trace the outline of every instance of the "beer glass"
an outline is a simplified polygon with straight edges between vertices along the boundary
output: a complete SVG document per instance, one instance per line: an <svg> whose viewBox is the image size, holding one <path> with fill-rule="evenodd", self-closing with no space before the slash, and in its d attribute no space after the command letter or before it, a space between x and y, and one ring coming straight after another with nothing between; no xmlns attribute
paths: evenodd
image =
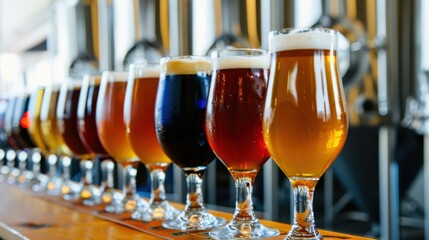
<svg viewBox="0 0 429 240"><path fill-rule="evenodd" d="M210 236L216 239L223 239L227 238L236 239L243 239L262 238L279 234L278 230L268 228L262 225L254 213L252 199L252 190L255 177L270 156L264 142L262 127L262 117L268 78L268 72L270 60L268 52L258 49L231 49L229 50L216 50L211 53L213 66L213 73L208 100L206 116L206 132L209 143L217 157L228 169L235 181L236 191L236 206L233 218L226 226L212 230Z"/></svg>
<svg viewBox="0 0 429 240"><path fill-rule="evenodd" d="M72 193L79 191L78 185L71 181L69 169L67 164L70 162L71 150L66 145L59 131L56 110L57 110L60 88L60 84L52 84L47 86L44 92L41 109L40 110L41 134L51 154L48 158L49 169L48 174L49 178L46 189L48 195L57 195L62 194L65 196L69 196L73 195ZM58 159L62 163L64 168L63 175L63 179L57 177L57 169ZM63 161L65 157L67 159Z"/></svg>
<svg viewBox="0 0 429 240"><path fill-rule="evenodd" d="M17 153L25 149L17 143L18 141L13 131L13 120L14 112L17 100L18 100L18 96L14 95L9 98L9 99L6 111L5 113L4 128L8 144L11 146L11 149L6 152L6 167L1 169L4 176L5 181L11 184L16 182L19 174L19 170L15 166L15 161Z"/></svg>
<svg viewBox="0 0 429 240"><path fill-rule="evenodd" d="M273 159L290 180L294 193L294 223L286 239L322 239L315 226L312 202L315 187L319 179L335 159L341 150L345 142L348 129L348 120L342 84L337 61L338 39L338 31L320 28L308 28L306 29L286 29L270 32L269 37L270 49L272 56L267 96L264 112L263 123L264 138Z"/></svg>
<svg viewBox="0 0 429 240"><path fill-rule="evenodd" d="M70 79L62 84L58 99L57 110L57 122L59 131L65 144L71 151L73 156L79 159L81 168L81 176L80 189L78 195L71 191L69 195L63 196L67 199L71 200L79 198L84 201L93 199L98 197L99 191L93 187L90 184L85 177L84 172L88 161L94 157L94 155L85 145L80 139L79 134L77 115L78 104L80 93L82 86L82 79ZM69 165L68 158L63 158L63 163L67 168Z"/></svg>
<svg viewBox="0 0 429 240"><path fill-rule="evenodd" d="M108 154L102 145L97 132L96 121L96 105L100 88L101 76L99 75L85 75L83 79L82 86L80 93L77 112L78 126L79 131L78 131L80 139L91 152L95 154L94 159L85 163L85 178L89 189L100 188L93 185L92 171L93 167L93 162L97 156L100 160L109 158ZM85 205L93 205L101 203L110 203L115 192L112 188L105 188L105 184L102 184L102 189L97 189L100 193L91 198L84 200Z"/></svg>
<svg viewBox="0 0 429 240"><path fill-rule="evenodd" d="M132 212L138 207L144 207L145 202L140 199L136 192L136 176L137 172L136 167L138 163L138 159L133 150L126 136L126 126L124 120L124 103L128 76L128 72L113 72L105 71L102 75L96 108L96 123L98 135L103 146L107 153L115 159L117 163L123 167L123 185L122 194L118 197L114 197L112 203L106 207L106 211L120 213L125 211Z"/></svg>
<svg viewBox="0 0 429 240"><path fill-rule="evenodd" d="M20 186L25 187L31 184L31 180L33 176L31 172L27 170L27 164L32 152L32 150L37 147L30 137L28 129L30 124L29 111L30 93L26 90L20 93L17 97L15 105L13 110L11 126L12 136L17 142L20 149L17 153L18 166L19 172L18 176L16 176L17 181ZM40 163L40 158L35 158L36 164ZM12 173L12 178L15 177Z"/></svg>
<svg viewBox="0 0 429 240"><path fill-rule="evenodd" d="M154 117L156 96L160 74L159 64L131 64L129 72L129 79L127 87L124 109L124 117L127 128L127 137L134 151L142 162L150 172L151 180L151 195L148 207L136 210L132 215L132 218L145 221L166 219L167 220L175 218L179 212L170 205L166 199L164 183L166 171L171 164L171 160L166 156L161 147L156 136Z"/></svg>
<svg viewBox="0 0 429 240"><path fill-rule="evenodd" d="M32 92L30 96L28 112L29 112L29 125L28 130L30 137L36 146L38 150L32 154L33 164L33 176L31 180L31 186L34 191L40 191L45 189L48 183L48 179L45 175L41 174L41 168L40 161L36 161L43 156L47 160L49 155L49 150L42 135L41 130L40 112L45 88L44 86L39 86L36 90Z"/></svg>
<svg viewBox="0 0 429 240"><path fill-rule="evenodd" d="M155 105L155 124L157 137L166 155L183 170L186 176L187 188L187 198L185 210L174 220L164 221L163 226L167 228L188 231L207 230L225 223L224 219L215 217L205 210L202 192L202 178L208 164L214 159L214 155L208 143L204 129L205 113L207 105L207 98L212 69L210 59L206 57L183 56L181 57L169 57L161 59L161 73Z"/></svg>

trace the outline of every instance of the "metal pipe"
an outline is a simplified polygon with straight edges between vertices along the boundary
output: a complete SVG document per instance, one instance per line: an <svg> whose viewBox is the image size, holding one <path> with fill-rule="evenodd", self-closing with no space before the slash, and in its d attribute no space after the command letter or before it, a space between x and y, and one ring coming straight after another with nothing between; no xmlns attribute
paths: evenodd
<svg viewBox="0 0 429 240"><path fill-rule="evenodd" d="M264 176L263 180L264 190L264 218L272 220L279 220L280 215L279 210L278 192L279 186L278 181L279 175L279 171L277 166L271 158L264 164L263 170Z"/></svg>
<svg viewBox="0 0 429 240"><path fill-rule="evenodd" d="M398 184L398 169L397 164L394 160L395 139L396 133L395 129L390 126L382 126L379 130L379 184L380 206L380 232L381 230L380 238L386 240L393 240L400 239L399 201Z"/></svg>
<svg viewBox="0 0 429 240"><path fill-rule="evenodd" d="M100 58L99 66L100 72L114 70L114 47L113 40L114 36L113 27L113 5L112 0L98 0L98 4L99 16L98 20L100 24L99 29L99 36L101 36L99 40L99 44Z"/></svg>
<svg viewBox="0 0 429 240"><path fill-rule="evenodd" d="M425 135L424 138L424 158L423 169L424 187L423 192L424 190L424 227L425 239L429 239L429 135Z"/></svg>
<svg viewBox="0 0 429 240"><path fill-rule="evenodd" d="M399 99L394 96L399 96L398 91L399 76L398 51L399 47L398 40L398 0L378 0L376 4L377 12L377 40L386 43L385 48L378 48L378 94L379 114L390 122L395 123L399 122ZM397 164L394 159L395 138L396 136L394 126L380 126L379 135L379 159L380 213L381 239L399 239L400 235L399 204L399 200Z"/></svg>
<svg viewBox="0 0 429 240"><path fill-rule="evenodd" d="M193 52L193 40L192 35L193 31L192 24L193 20L192 11L192 7L193 3L192 0L170 0L169 4L170 6L169 12L170 20L170 46L170 55L174 56L183 55L191 55Z"/></svg>

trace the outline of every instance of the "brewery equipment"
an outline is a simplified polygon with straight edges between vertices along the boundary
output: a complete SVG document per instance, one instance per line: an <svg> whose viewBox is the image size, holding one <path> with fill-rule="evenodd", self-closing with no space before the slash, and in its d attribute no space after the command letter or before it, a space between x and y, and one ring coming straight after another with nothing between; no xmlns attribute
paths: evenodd
<svg viewBox="0 0 429 240"><path fill-rule="evenodd" d="M52 41L55 43L51 50L55 56L55 60L60 67L56 76L64 79L68 76L75 78L82 78L85 73L95 73L99 71L99 67L98 63L99 57L99 36L98 13L98 5L96 0L88 1L80 0L78 1L58 1L52 6L53 10L53 15L55 27Z"/></svg>

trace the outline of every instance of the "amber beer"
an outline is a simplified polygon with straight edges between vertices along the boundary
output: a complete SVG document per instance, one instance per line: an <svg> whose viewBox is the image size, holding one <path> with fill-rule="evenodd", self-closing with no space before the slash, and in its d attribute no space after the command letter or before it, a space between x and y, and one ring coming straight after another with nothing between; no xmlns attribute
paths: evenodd
<svg viewBox="0 0 429 240"><path fill-rule="evenodd" d="M98 99L96 109L96 120L97 130L102 144L108 153L119 163L124 166L128 165L132 162L138 161L126 136L126 130L124 120L124 102L127 84L128 74L127 72L112 72L108 73L106 72L103 74L111 74L109 81L102 82L100 87L99 96L102 97Z"/></svg>
<svg viewBox="0 0 429 240"><path fill-rule="evenodd" d="M58 103L60 88L59 90L59 86L52 85L54 86L47 87L44 92L40 114L41 128L41 132L44 140L48 148L52 153L62 155L71 156L71 151L65 144L59 131L56 112Z"/></svg>
<svg viewBox="0 0 429 240"><path fill-rule="evenodd" d="M264 163L267 161L270 156L263 139L262 122L262 117L265 100L267 86L269 62L268 54L254 57L238 57L240 56L217 58L213 59L214 76L210 91L213 91L209 98L206 118L207 134L210 145L218 157L227 167L233 176L245 174L255 176Z"/></svg>
<svg viewBox="0 0 429 240"><path fill-rule="evenodd" d="M270 153L277 164L289 178L320 178L340 152L345 142L348 126L347 117L343 95L342 84L337 63L337 56L336 51L332 50L330 33L309 33L321 35L307 38L299 35L279 35L270 37L271 50L274 54L271 69L271 73L264 116L264 137ZM323 71L318 71L314 69L323 69Z"/></svg>
<svg viewBox="0 0 429 240"><path fill-rule="evenodd" d="M132 94L128 94L125 104L125 121L128 126L128 138L134 151L143 163L147 165L165 163L170 164L171 160L166 156L157 140L154 118L156 96L157 92L160 73L159 68L153 67L143 69L145 77L141 78L136 78L128 83L130 88L132 88Z"/></svg>

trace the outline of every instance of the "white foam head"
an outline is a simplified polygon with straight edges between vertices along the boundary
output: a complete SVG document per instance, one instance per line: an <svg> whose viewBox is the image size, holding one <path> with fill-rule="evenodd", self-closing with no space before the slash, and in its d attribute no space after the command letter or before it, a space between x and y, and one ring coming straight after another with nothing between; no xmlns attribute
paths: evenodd
<svg viewBox="0 0 429 240"><path fill-rule="evenodd" d="M128 72L124 71L104 71L102 75L102 79L108 78L106 79L111 82L127 82L128 80Z"/></svg>
<svg viewBox="0 0 429 240"><path fill-rule="evenodd" d="M226 56L217 58L213 58L213 69L230 69L249 68L253 68L268 69L270 66L270 56L267 54L263 55L257 56Z"/></svg>
<svg viewBox="0 0 429 240"><path fill-rule="evenodd" d="M212 67L211 59L207 57L203 56L178 56L176 57L165 57L160 60L161 70L168 75L172 75L191 74L195 74L203 72L207 73L211 73Z"/></svg>
<svg viewBox="0 0 429 240"><path fill-rule="evenodd" d="M136 77L143 78L159 78L160 74L160 64L158 63L140 63L136 64L131 64L129 68L130 73L134 73L135 78ZM132 76L133 76L133 74L129 75Z"/></svg>
<svg viewBox="0 0 429 240"><path fill-rule="evenodd" d="M333 30L318 28L314 29L289 29L277 31L270 32L269 37L269 44L270 52L275 52L288 50L307 49L315 49L338 50L338 34Z"/></svg>
<svg viewBox="0 0 429 240"><path fill-rule="evenodd" d="M160 67L150 66L151 67L147 66L149 67L145 67L139 70L139 74L138 75L139 77L148 78L159 78L160 76Z"/></svg>

